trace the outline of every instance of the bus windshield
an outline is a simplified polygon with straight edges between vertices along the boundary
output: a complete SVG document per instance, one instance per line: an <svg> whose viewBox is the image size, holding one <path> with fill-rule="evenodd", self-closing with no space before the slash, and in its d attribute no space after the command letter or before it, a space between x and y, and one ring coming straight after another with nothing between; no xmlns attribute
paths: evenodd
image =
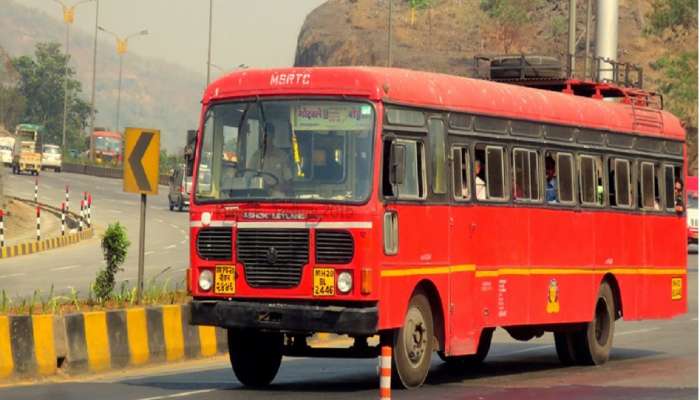
<svg viewBox="0 0 700 400"><path fill-rule="evenodd" d="M361 102L318 100L294 100L223 103L212 105L206 112L201 143L196 194L197 201L244 201L275 200L363 202L369 196L370 188L374 110L370 104Z"/></svg>

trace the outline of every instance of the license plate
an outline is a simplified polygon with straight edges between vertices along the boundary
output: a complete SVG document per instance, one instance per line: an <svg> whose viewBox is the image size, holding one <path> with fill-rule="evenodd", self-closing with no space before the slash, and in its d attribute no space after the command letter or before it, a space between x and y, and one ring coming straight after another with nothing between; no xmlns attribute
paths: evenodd
<svg viewBox="0 0 700 400"><path fill-rule="evenodd" d="M671 284L672 286L672 300L678 300L682 299L682 279L680 278L672 278Z"/></svg>
<svg viewBox="0 0 700 400"><path fill-rule="evenodd" d="M215 294L235 294L235 268L232 266L216 266L215 273L215 283L214 290Z"/></svg>
<svg viewBox="0 0 700 400"><path fill-rule="evenodd" d="M333 296L335 293L335 270L332 268L314 268L314 279L313 296Z"/></svg>

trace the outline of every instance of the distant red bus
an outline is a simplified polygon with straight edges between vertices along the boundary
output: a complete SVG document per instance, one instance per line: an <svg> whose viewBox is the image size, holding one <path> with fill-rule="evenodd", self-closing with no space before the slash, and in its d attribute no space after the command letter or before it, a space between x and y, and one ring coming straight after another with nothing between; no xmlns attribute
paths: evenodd
<svg viewBox="0 0 700 400"><path fill-rule="evenodd" d="M195 158L195 182L190 205L191 266L188 272L192 324L227 327L233 371L243 384L260 387L274 379L283 356L376 357L377 347L368 347L367 337L379 334L381 344L392 346L394 382L409 388L420 386L427 377L433 351L455 368L481 362L488 352L495 327L505 328L517 340L528 340L553 331L558 355L564 364L602 364L609 358L616 319L670 318L687 311L685 214L677 211L675 184L685 178L685 132L677 118L646 103L646 95L605 84L570 82L596 98L437 74L382 68L294 68L235 72L211 84L205 91ZM321 349L308 346L306 338L318 331L349 335L356 340L351 349ZM618 96L618 102L600 101L603 96Z"/></svg>
<svg viewBox="0 0 700 400"><path fill-rule="evenodd" d="M99 163L108 163L120 166L122 158L122 137L120 133L107 131L94 131L89 138L89 152L91 161Z"/></svg>

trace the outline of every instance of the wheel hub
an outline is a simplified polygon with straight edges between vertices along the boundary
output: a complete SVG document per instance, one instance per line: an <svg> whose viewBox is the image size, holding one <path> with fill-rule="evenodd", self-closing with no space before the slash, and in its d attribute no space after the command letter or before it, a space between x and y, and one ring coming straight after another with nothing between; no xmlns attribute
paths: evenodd
<svg viewBox="0 0 700 400"><path fill-rule="evenodd" d="M426 353L428 344L427 331L425 322L421 313L414 309L412 309L407 317L407 321L404 341L408 358L412 364L416 365L420 363Z"/></svg>

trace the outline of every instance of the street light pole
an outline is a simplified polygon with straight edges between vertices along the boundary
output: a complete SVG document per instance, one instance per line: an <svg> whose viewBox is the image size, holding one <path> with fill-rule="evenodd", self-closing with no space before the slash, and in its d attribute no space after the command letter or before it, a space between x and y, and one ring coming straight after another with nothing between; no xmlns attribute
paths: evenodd
<svg viewBox="0 0 700 400"><path fill-rule="evenodd" d="M96 81L96 68L97 46L98 25L99 17L99 0L95 0L96 3L95 20L94 41L93 52L92 81L91 92L91 106L90 115L89 136L94 132L95 110L95 103Z"/></svg>
<svg viewBox="0 0 700 400"><path fill-rule="evenodd" d="M213 0L209 0L209 21L208 44L207 68L206 79L206 83L208 87L210 82L211 68L211 56L212 34L212 24L213 4Z"/></svg>
<svg viewBox="0 0 700 400"><path fill-rule="evenodd" d="M119 132L120 118L120 111L121 93L122 81L123 59L124 54L127 52L128 46L128 40L133 37L138 36L147 35L149 30L142 30L124 37L121 37L115 33L106 29L99 25L97 29L111 35L116 39L117 49L117 53L119 57L119 67L118 90L118 95L116 109L116 132Z"/></svg>
<svg viewBox="0 0 700 400"><path fill-rule="evenodd" d="M68 6L60 0L53 0L62 7L64 21L66 24L66 41L65 46L66 62L64 70L64 95L62 133L62 147L65 151L67 141L66 136L67 115L68 109L68 77L70 57L70 26L74 21L75 13L75 9L78 5L97 0L82 0L77 2L71 6Z"/></svg>
<svg viewBox="0 0 700 400"><path fill-rule="evenodd" d="M118 90L118 96L116 110L116 132L119 132L120 116L120 102L121 96L122 78L123 58L123 54L119 54L119 67Z"/></svg>
<svg viewBox="0 0 700 400"><path fill-rule="evenodd" d="M66 56L66 60L64 74L64 100L62 128L62 149L66 150L66 128L67 120L68 98L68 77L70 54L70 23L66 23L66 39L65 44Z"/></svg>

